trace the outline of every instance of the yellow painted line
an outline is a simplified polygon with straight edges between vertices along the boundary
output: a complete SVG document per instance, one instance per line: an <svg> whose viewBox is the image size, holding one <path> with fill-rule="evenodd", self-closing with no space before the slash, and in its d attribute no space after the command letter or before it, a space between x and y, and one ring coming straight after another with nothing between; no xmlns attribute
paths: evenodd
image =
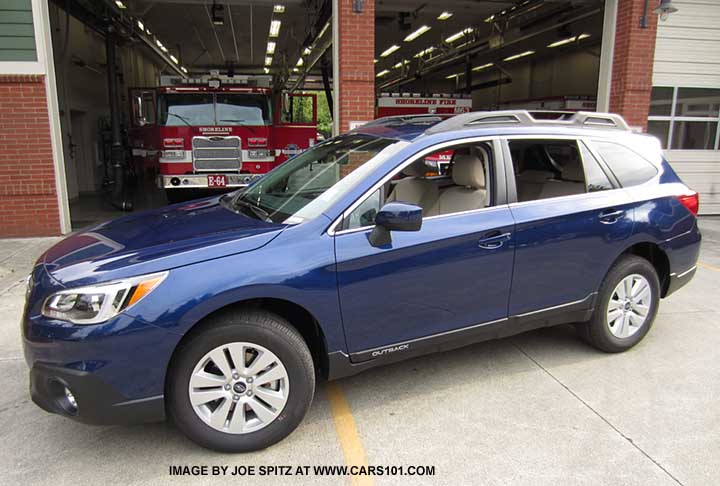
<svg viewBox="0 0 720 486"><path fill-rule="evenodd" d="M347 467L356 466L368 466L366 455L355 424L350 407L342 390L336 382L329 382L327 388L327 393L335 426L336 431L344 456ZM374 483L371 476L351 476L351 482L353 486L372 486Z"/></svg>
<svg viewBox="0 0 720 486"><path fill-rule="evenodd" d="M703 268L705 268L713 271L720 272L720 268L712 265L707 264L702 262L698 262L697 265Z"/></svg>

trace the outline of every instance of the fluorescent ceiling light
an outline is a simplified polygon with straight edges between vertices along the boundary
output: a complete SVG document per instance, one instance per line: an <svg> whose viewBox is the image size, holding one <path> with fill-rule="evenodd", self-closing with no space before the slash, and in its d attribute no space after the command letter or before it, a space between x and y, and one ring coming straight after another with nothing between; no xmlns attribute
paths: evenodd
<svg viewBox="0 0 720 486"><path fill-rule="evenodd" d="M123 2L119 0L116 0L115 3L116 4L118 8L122 9L126 9L127 8Z"/></svg>
<svg viewBox="0 0 720 486"><path fill-rule="evenodd" d="M299 69L296 67L292 69L292 71L297 73L298 71L299 73Z"/></svg>
<svg viewBox="0 0 720 486"><path fill-rule="evenodd" d="M178 64L178 59L173 55L171 55L169 56L172 61L176 64Z"/></svg>
<svg viewBox="0 0 720 486"><path fill-rule="evenodd" d="M463 74L465 73L456 73L454 74L453 74L446 76L446 79L451 79L458 78L465 75Z"/></svg>
<svg viewBox="0 0 720 486"><path fill-rule="evenodd" d="M180 67L180 68L183 73L187 74L188 72L188 70L183 66Z"/></svg>
<svg viewBox="0 0 720 486"><path fill-rule="evenodd" d="M559 40L548 45L547 47L552 48L561 46L576 42L590 37L590 34L583 33L577 36L574 36Z"/></svg>
<svg viewBox="0 0 720 486"><path fill-rule="evenodd" d="M387 49L380 54L380 57L386 57L398 50L401 48L397 45L393 45Z"/></svg>
<svg viewBox="0 0 720 486"><path fill-rule="evenodd" d="M304 62L302 57L300 57L297 62L296 65L296 66L301 67L299 66L303 66Z"/></svg>
<svg viewBox="0 0 720 486"><path fill-rule="evenodd" d="M276 47L276 42L272 41L268 41L266 51L267 54L272 55L274 54Z"/></svg>
<svg viewBox="0 0 720 486"><path fill-rule="evenodd" d="M168 49L164 46L161 47L162 52L167 53L168 51Z"/></svg>
<svg viewBox="0 0 720 486"><path fill-rule="evenodd" d="M155 40L156 45L160 48L164 47L163 46L162 42L158 39Z"/></svg>
<svg viewBox="0 0 720 486"><path fill-rule="evenodd" d="M402 60L394 65L393 68L396 69L401 67L404 65L410 64L408 60Z"/></svg>
<svg viewBox="0 0 720 486"><path fill-rule="evenodd" d="M404 39L405 42L410 42L414 40L422 35L431 29L428 25L424 25L420 27L415 31L406 36Z"/></svg>
<svg viewBox="0 0 720 486"><path fill-rule="evenodd" d="M484 20L487 23L492 23L495 18L495 14L492 15L488 17Z"/></svg>
<svg viewBox="0 0 720 486"><path fill-rule="evenodd" d="M269 74L270 71L269 68L265 67L264 66L263 71L265 74Z"/></svg>
<svg viewBox="0 0 720 486"><path fill-rule="evenodd" d="M535 51L531 50L530 50L514 55L505 58L504 61L510 61L525 57L531 55L535 54Z"/></svg>
<svg viewBox="0 0 720 486"><path fill-rule="evenodd" d="M418 58L431 53L435 50L435 46L431 46L419 52L412 57L417 58Z"/></svg>
<svg viewBox="0 0 720 486"><path fill-rule="evenodd" d="M379 61L377 59L374 59L374 64L375 64Z"/></svg>
<svg viewBox="0 0 720 486"><path fill-rule="evenodd" d="M144 31L145 29L143 22L141 20L137 20L137 25L140 30Z"/></svg>
<svg viewBox="0 0 720 486"><path fill-rule="evenodd" d="M270 66L272 63L272 57L268 57L270 56L266 57L264 62L265 66Z"/></svg>
<svg viewBox="0 0 720 486"><path fill-rule="evenodd" d="M280 14L285 12L285 6L281 4L275 4L273 8L273 12L276 13Z"/></svg>
<svg viewBox="0 0 720 486"><path fill-rule="evenodd" d="M439 20L446 20L453 16L453 14L452 12L444 11L436 18Z"/></svg>
<svg viewBox="0 0 720 486"><path fill-rule="evenodd" d="M480 71L488 68L494 65L492 64L494 63L488 63L483 65L477 66L472 68L472 71Z"/></svg>
<svg viewBox="0 0 720 486"><path fill-rule="evenodd" d="M269 36L272 37L278 37L281 26L281 21L279 20L272 20L270 26Z"/></svg>
<svg viewBox="0 0 720 486"><path fill-rule="evenodd" d="M312 51L309 47L307 47L303 50L303 54L305 55L309 55Z"/></svg>
<svg viewBox="0 0 720 486"><path fill-rule="evenodd" d="M472 32L474 30L471 28L467 28L445 39L446 43L451 43L459 39Z"/></svg>
<svg viewBox="0 0 720 486"><path fill-rule="evenodd" d="M381 71L375 76L378 78L382 77L386 75L390 72L390 71L386 69Z"/></svg>

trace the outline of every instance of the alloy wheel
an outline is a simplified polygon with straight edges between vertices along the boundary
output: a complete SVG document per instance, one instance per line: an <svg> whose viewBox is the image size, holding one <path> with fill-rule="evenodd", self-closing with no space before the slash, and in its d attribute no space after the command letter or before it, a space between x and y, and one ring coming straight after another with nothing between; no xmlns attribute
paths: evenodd
<svg viewBox="0 0 720 486"><path fill-rule="evenodd" d="M631 274L622 279L612 292L607 308L606 319L610 332L617 338L624 339L633 335L641 329L647 320L652 300L652 290L648 281L644 276L637 274Z"/></svg>
<svg viewBox="0 0 720 486"><path fill-rule="evenodd" d="M244 342L233 342L216 347L200 359L194 368L189 383L189 398L194 411L206 424L218 431L233 434L243 434L257 431L271 424L281 413L287 402L289 394L289 381L288 374L281 360L271 351L260 345Z"/></svg>

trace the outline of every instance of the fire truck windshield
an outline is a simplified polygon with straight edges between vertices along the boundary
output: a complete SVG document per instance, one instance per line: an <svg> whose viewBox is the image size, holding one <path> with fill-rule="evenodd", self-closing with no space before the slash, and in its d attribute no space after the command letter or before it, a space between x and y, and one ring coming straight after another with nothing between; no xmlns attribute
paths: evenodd
<svg viewBox="0 0 720 486"><path fill-rule="evenodd" d="M268 96L262 94L244 93L213 93L199 92L197 93L169 93L161 94L158 99L159 113L159 124L165 126L210 126L217 125L230 126L237 125L241 126L246 125L256 126L261 125L271 125L270 101Z"/></svg>

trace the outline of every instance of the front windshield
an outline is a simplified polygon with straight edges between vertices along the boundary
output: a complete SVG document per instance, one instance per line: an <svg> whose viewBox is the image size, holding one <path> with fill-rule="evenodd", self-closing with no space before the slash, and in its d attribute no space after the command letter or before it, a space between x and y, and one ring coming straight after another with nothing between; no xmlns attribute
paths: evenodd
<svg viewBox="0 0 720 486"><path fill-rule="evenodd" d="M209 93L169 93L159 96L159 121L162 126L212 126L216 125L231 126L242 126L246 125L259 126L271 124L270 100L268 96L262 94L242 93Z"/></svg>
<svg viewBox="0 0 720 486"><path fill-rule="evenodd" d="M406 146L408 142L363 135L353 134L335 138L306 151L290 160L248 188L238 193L233 202L237 208L251 207L265 219L278 223L299 223L316 217L338 200L390 157Z"/></svg>

